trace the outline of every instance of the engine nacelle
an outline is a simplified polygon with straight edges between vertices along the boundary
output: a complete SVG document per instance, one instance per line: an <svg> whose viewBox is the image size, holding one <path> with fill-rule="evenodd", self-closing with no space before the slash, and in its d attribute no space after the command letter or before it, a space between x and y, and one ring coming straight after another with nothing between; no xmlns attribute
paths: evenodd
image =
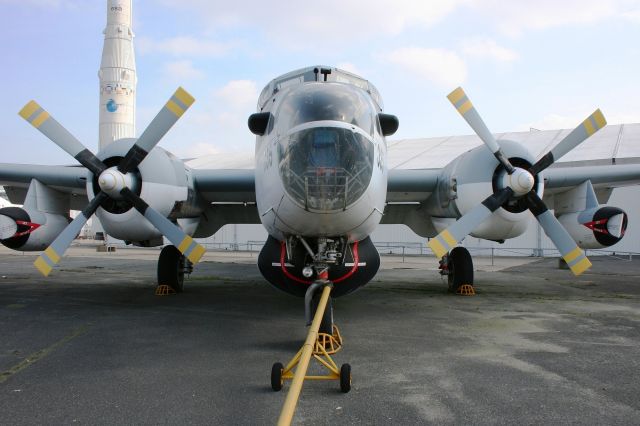
<svg viewBox="0 0 640 426"><path fill-rule="evenodd" d="M202 210L198 204L190 169L179 159L164 149L155 147L136 170L132 189L149 205L161 214L173 220L190 218L194 220L200 217ZM103 203L96 213L105 231L112 237L148 246L162 243L162 234L129 203L123 200L110 200ZM108 167L116 166L137 139L121 139L107 146L98 156ZM94 198L99 189L97 178L87 181L87 192L89 199Z"/></svg>
<svg viewBox="0 0 640 426"><path fill-rule="evenodd" d="M445 167L439 180L437 189L427 203L427 211L436 230L440 232L447 228L458 218L462 216L478 205L495 191L499 179L503 178L502 169L494 156L483 146L479 146L459 156ZM531 216L523 202L515 202L497 209L491 217L475 228L471 235L478 238L498 241L517 237L525 232ZM535 161L535 157L523 146L515 142L507 140L500 140L501 147L514 166L528 169ZM539 174L535 179L534 188L539 196L543 197L544 181Z"/></svg>
<svg viewBox="0 0 640 426"><path fill-rule="evenodd" d="M622 240L626 231L628 218L626 213L619 208L608 206L598 206L598 207L579 212L563 214L557 218L580 247L584 249L594 249L612 246Z"/></svg>
<svg viewBox="0 0 640 426"><path fill-rule="evenodd" d="M28 211L22 208L16 207L8 207L0 209L0 243L9 248L14 250L25 251L40 251L46 249L65 228L71 220L63 215L47 213L38 211Z"/></svg>

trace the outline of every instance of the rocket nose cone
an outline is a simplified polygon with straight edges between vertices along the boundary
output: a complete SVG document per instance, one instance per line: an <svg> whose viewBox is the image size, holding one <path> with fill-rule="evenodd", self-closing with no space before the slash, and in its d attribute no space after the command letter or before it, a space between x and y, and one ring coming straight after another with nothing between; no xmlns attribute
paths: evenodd
<svg viewBox="0 0 640 426"><path fill-rule="evenodd" d="M121 24L129 26L131 25L131 0L109 0L107 3L107 17L108 23L115 24Z"/></svg>

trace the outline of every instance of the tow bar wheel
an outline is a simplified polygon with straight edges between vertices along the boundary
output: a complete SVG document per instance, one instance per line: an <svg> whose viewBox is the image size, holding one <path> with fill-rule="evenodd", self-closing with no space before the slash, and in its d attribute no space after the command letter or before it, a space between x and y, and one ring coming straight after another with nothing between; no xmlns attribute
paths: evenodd
<svg viewBox="0 0 640 426"><path fill-rule="evenodd" d="M284 367L282 363L278 362L273 364L271 374L271 386L274 391L279 391L282 389L284 382L283 375Z"/></svg>
<svg viewBox="0 0 640 426"><path fill-rule="evenodd" d="M351 373L351 368L350 364L346 363L341 366L340 373L340 388L343 393L348 393L351 388L351 382L352 378Z"/></svg>

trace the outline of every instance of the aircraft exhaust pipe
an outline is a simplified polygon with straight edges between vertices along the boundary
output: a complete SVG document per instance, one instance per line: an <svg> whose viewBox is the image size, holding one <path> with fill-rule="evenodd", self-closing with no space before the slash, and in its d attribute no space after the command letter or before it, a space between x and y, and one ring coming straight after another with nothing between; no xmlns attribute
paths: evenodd
<svg viewBox="0 0 640 426"><path fill-rule="evenodd" d="M0 241L9 239L13 237L17 233L18 227L16 221L12 218L6 215L0 214Z"/></svg>

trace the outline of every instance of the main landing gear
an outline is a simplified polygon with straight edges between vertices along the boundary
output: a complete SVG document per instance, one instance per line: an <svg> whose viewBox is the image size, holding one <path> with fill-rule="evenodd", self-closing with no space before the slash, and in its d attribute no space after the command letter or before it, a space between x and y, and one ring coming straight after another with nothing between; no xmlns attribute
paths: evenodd
<svg viewBox="0 0 640 426"><path fill-rule="evenodd" d="M454 293L464 295L476 295L473 286L474 275L473 270L473 262L469 252L465 247L457 246L440 260L440 275L446 275L448 279L448 291Z"/></svg>
<svg viewBox="0 0 640 426"><path fill-rule="evenodd" d="M193 264L173 245L164 246L161 251L158 262L157 270L158 286L156 290L156 295L163 295L179 293L183 292L185 274L190 274L193 270Z"/></svg>

